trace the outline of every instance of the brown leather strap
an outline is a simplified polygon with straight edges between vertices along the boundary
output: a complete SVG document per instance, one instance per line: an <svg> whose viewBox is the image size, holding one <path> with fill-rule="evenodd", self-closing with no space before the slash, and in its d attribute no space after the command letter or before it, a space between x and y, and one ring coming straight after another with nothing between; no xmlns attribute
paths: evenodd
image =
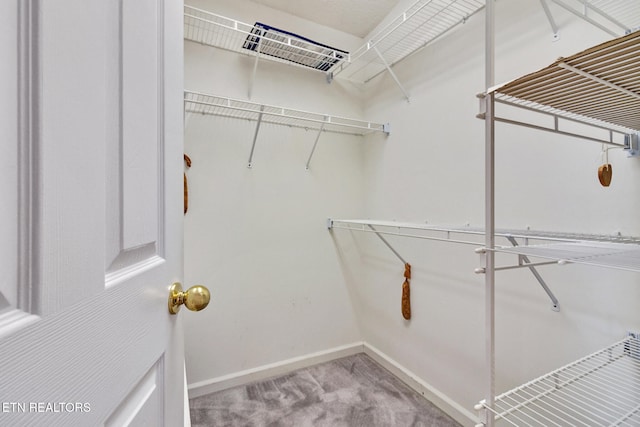
<svg viewBox="0 0 640 427"><path fill-rule="evenodd" d="M186 214L188 210L188 186L186 173L184 173L184 214ZM187 168L191 167L191 159L185 153L184 156L184 162L185 160Z"/></svg>
<svg viewBox="0 0 640 427"><path fill-rule="evenodd" d="M406 263L405 266L405 270L404 274L405 280L402 286L402 292L401 309L403 317L408 320L411 319L410 287L411 269L410 264Z"/></svg>
<svg viewBox="0 0 640 427"><path fill-rule="evenodd" d="M188 190L187 177L185 172L184 175L184 214L186 214L188 210Z"/></svg>

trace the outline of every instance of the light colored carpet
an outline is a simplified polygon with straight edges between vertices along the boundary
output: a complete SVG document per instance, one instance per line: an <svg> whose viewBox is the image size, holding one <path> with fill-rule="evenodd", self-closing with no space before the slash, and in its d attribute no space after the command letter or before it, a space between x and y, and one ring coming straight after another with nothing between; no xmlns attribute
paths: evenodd
<svg viewBox="0 0 640 427"><path fill-rule="evenodd" d="M291 427L361 427L394 426L460 427L460 425L363 353L296 371L283 376L225 390L196 398L190 400L190 410L193 427L212 426Z"/></svg>

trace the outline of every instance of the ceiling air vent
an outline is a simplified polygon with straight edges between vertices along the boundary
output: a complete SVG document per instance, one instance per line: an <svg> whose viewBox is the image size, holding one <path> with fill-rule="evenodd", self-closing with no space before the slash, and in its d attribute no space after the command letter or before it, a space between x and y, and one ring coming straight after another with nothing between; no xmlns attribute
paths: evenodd
<svg viewBox="0 0 640 427"><path fill-rule="evenodd" d="M272 27L256 21L253 28L243 44L243 48L254 51L286 61L314 69L327 72L336 64L340 63L348 57L348 52L333 48L295 34Z"/></svg>

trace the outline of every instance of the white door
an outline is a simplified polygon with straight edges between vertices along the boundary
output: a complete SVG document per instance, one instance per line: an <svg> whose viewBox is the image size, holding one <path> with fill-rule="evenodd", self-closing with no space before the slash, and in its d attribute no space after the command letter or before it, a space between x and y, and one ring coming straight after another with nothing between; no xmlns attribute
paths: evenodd
<svg viewBox="0 0 640 427"><path fill-rule="evenodd" d="M183 425L183 348L179 315L170 315L167 308L168 286L182 278L182 1L165 0L1 0L0 11L0 272L0 426Z"/></svg>

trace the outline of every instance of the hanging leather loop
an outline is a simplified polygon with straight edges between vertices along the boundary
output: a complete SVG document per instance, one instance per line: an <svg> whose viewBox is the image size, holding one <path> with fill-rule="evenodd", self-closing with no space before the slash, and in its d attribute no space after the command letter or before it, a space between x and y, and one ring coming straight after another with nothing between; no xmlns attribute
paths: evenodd
<svg viewBox="0 0 640 427"><path fill-rule="evenodd" d="M411 319L410 289L411 269L411 265L407 263L405 265L405 270L404 274L405 280L402 286L402 292L401 309L403 317L408 320Z"/></svg>

